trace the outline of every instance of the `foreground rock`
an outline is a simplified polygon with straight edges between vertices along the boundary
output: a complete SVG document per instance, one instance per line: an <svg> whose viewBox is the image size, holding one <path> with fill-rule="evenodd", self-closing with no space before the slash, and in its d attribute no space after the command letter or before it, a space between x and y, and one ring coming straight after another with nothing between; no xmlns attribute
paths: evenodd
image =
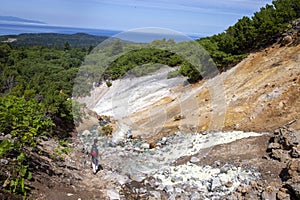
<svg viewBox="0 0 300 200"><path fill-rule="evenodd" d="M280 176L283 182L281 186L277 190L277 199L283 200L288 199L300 199L300 161L299 154L300 144L299 146L300 138L300 132L293 129L288 126L285 126L274 131L274 136L270 139L270 143L267 150L271 158L278 160L280 162L286 163L286 167L281 170ZM291 123L296 122L292 121Z"/></svg>

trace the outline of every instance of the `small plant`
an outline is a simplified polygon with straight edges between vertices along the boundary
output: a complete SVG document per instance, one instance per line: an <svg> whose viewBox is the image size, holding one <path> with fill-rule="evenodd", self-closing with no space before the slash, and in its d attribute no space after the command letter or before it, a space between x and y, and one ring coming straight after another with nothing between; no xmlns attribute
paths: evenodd
<svg viewBox="0 0 300 200"><path fill-rule="evenodd" d="M69 141L65 140L59 140L59 145L64 146L62 147L67 147L69 143Z"/></svg>
<svg viewBox="0 0 300 200"><path fill-rule="evenodd" d="M43 155L43 151L41 150L39 150L38 153L39 155Z"/></svg>
<svg viewBox="0 0 300 200"><path fill-rule="evenodd" d="M65 147L67 148L63 148L61 151L66 154L67 154L71 153L73 149L70 147Z"/></svg>
<svg viewBox="0 0 300 200"><path fill-rule="evenodd" d="M175 70L175 71L168 72L167 78L169 79L180 76L181 75L179 70Z"/></svg>
<svg viewBox="0 0 300 200"><path fill-rule="evenodd" d="M32 174L28 169L28 165L24 165L24 161L26 161L27 157L25 154L26 153L20 153L17 157L16 162L12 171L12 174L8 177L7 178L2 186L5 190L15 194L20 194L26 197L27 193L30 189L25 183L25 180L31 180L32 178Z"/></svg>
<svg viewBox="0 0 300 200"><path fill-rule="evenodd" d="M66 155L67 155L72 152L73 149L70 147L68 147L69 142L67 141L60 140L58 146L54 148L54 153L53 153L49 156L53 159L57 158L62 161L64 161L65 154Z"/></svg>
<svg viewBox="0 0 300 200"><path fill-rule="evenodd" d="M106 83L107 87L111 87L112 85L113 84L109 81L106 81Z"/></svg>
<svg viewBox="0 0 300 200"><path fill-rule="evenodd" d="M102 133L105 135L111 135L113 131L113 130L112 126L108 125L106 125L102 127Z"/></svg>
<svg viewBox="0 0 300 200"><path fill-rule="evenodd" d="M178 121L185 118L183 115L178 115L174 116L174 121Z"/></svg>

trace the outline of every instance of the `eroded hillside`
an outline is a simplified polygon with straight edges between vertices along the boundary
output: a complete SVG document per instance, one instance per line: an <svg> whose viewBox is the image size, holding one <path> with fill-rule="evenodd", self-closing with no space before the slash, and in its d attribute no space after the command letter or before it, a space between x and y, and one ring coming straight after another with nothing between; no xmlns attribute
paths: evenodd
<svg viewBox="0 0 300 200"><path fill-rule="evenodd" d="M292 120L299 118L300 101L299 97L300 51L300 46L285 46L275 45L260 52L250 54L250 55L235 67L230 70L219 75L211 80L201 82L194 85L173 87L169 95L164 96L150 106L134 113L129 115L131 122L146 129L145 133L140 133L147 137L157 128L162 133L170 134L175 131L182 130L189 132L208 130L231 130L256 131L260 132L265 131L271 131L287 123ZM174 121L174 117L181 115L182 119Z"/></svg>
<svg viewBox="0 0 300 200"><path fill-rule="evenodd" d="M147 78L150 82L133 89L131 93L125 88L131 84L112 83L124 87L130 102L123 99L125 93L119 92L121 96L109 95L109 89L97 88L91 98L80 99L100 114L114 114L125 104L126 112L115 116L111 124L115 128L112 137L99 136L99 129L90 128L94 125L98 125L97 114L90 112L91 118L83 123L78 129L81 142L78 151L88 146L95 137L100 138L101 152L101 162L104 168L95 176L91 175L85 165L79 165L82 169L80 191L86 190L92 180L94 186L87 191L98 191L95 197L111 199L165 199L169 198L190 199L205 199L225 197L232 199L293 199L298 198L296 166L299 161L299 133L300 128L299 115L300 65L300 45L281 46L278 44L262 51L251 54L234 68L211 79L202 81L193 85L184 85L180 78L177 86L166 84L159 82L159 86L147 93L143 90L149 86L153 77ZM100 103L103 96L113 96L112 107ZM78 163L89 163L88 157L75 158ZM80 197L80 192L73 197Z"/></svg>

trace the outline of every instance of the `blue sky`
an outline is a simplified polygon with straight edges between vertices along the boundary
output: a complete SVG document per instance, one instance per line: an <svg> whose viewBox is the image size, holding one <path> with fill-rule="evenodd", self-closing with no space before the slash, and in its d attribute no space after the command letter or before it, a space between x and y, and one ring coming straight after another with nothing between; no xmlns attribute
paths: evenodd
<svg viewBox="0 0 300 200"><path fill-rule="evenodd" d="M271 3L271 0L177 0L84 0L9 0L1 0L0 15L6 15L42 21L52 25L69 26L73 27L92 28L119 30L125 31L136 28L151 27L157 27L170 29L187 34L200 35L211 35L222 32L229 26L234 24L237 20L243 16L250 16L261 7Z"/></svg>

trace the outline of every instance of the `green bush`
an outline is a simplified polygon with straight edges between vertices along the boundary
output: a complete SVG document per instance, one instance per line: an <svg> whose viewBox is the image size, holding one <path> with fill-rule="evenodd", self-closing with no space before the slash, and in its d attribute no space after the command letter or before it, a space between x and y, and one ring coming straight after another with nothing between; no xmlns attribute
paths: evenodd
<svg viewBox="0 0 300 200"><path fill-rule="evenodd" d="M104 135L111 135L113 131L113 130L112 126L108 125L106 125L102 127L102 131Z"/></svg>
<svg viewBox="0 0 300 200"><path fill-rule="evenodd" d="M167 77L168 79L180 76L181 74L179 70L174 70L176 71L172 71L168 73Z"/></svg>
<svg viewBox="0 0 300 200"><path fill-rule="evenodd" d="M106 83L107 87L111 87L112 85L113 84L109 81L106 81Z"/></svg>
<svg viewBox="0 0 300 200"><path fill-rule="evenodd" d="M0 132L3 132L5 134L11 134L12 137L16 138L19 143L23 146L26 145L33 146L37 143L36 138L37 137L48 134L51 134L54 124L51 119L45 116L45 107L42 103L38 103L34 100L28 100L28 101L23 98L19 98L14 96L6 96L1 98L0 99Z"/></svg>
<svg viewBox="0 0 300 200"><path fill-rule="evenodd" d="M167 65L172 67L180 65L184 61L181 57L171 52L165 50L152 48L143 48L131 51L121 56L113 62L110 65L105 71L103 75L104 77L108 77L114 80L123 77L128 71L133 70L130 72L137 76L141 76L149 74L154 72L162 66L157 64ZM163 43L164 41L160 42Z"/></svg>

